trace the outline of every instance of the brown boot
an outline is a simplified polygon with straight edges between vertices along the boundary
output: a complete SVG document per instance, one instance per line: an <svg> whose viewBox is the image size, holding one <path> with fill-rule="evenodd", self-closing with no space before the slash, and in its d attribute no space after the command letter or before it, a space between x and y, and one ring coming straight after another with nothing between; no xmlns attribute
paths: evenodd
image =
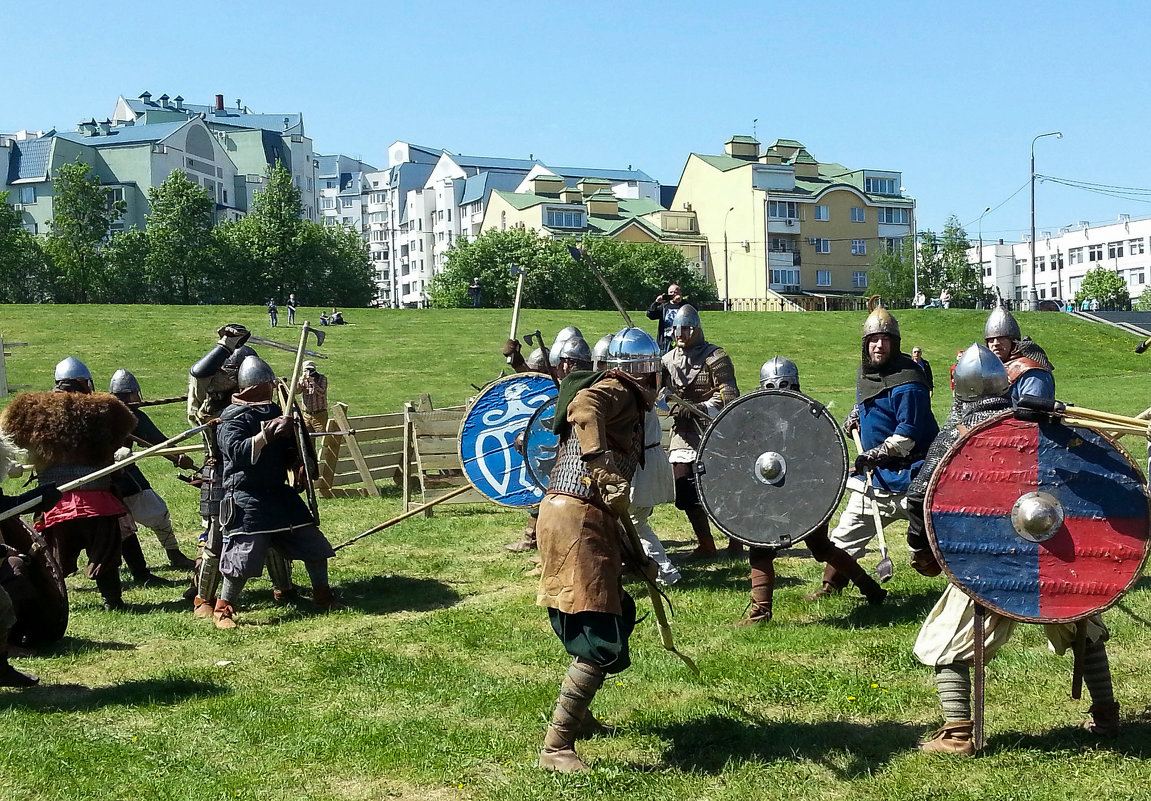
<svg viewBox="0 0 1151 801"><path fill-rule="evenodd" d="M215 603L213 600L202 598L195 595L194 602L194 616L198 618L211 618L213 615Z"/></svg>
<svg viewBox="0 0 1151 801"><path fill-rule="evenodd" d="M537 549L536 524L537 516L529 516L529 520L523 531L523 538L516 542L511 543L505 546L507 550L514 552L525 552Z"/></svg>
<svg viewBox="0 0 1151 801"><path fill-rule="evenodd" d="M830 596L839 594L848 583L849 579L837 571L835 567L830 564L826 565L822 581L821 587L813 592L804 596L804 600L810 602L816 601Z"/></svg>
<svg viewBox="0 0 1151 801"><path fill-rule="evenodd" d="M696 548L683 558L689 559L703 559L714 558L718 552L710 528L706 513L701 505L686 510L686 515L691 525L698 544Z"/></svg>
<svg viewBox="0 0 1151 801"><path fill-rule="evenodd" d="M345 608L338 598L334 590L330 587L313 587L313 600L317 607L326 612L337 611Z"/></svg>
<svg viewBox="0 0 1151 801"><path fill-rule="evenodd" d="M588 708L576 731L576 739L587 739L598 736L603 736L614 734L615 727L600 721Z"/></svg>
<svg viewBox="0 0 1151 801"><path fill-rule="evenodd" d="M539 759L539 767L561 773L583 772L589 769L575 751L575 742L587 725L590 704L606 675L602 669L577 657L571 664L563 681L552 718L547 730Z"/></svg>
<svg viewBox="0 0 1151 801"><path fill-rule="evenodd" d="M829 568L834 570L841 579L844 588L848 581L854 583L871 605L881 605L887 596L888 591L879 585L855 559L840 549L835 548L827 555L827 564Z"/></svg>
<svg viewBox="0 0 1151 801"><path fill-rule="evenodd" d="M1120 726L1119 703L1112 703L1103 705L1093 704L1089 710L1092 717L1083 723L1083 728L1095 736L1111 738L1118 735Z"/></svg>
<svg viewBox="0 0 1151 801"><path fill-rule="evenodd" d="M772 605L775 576L773 552L768 549L752 547L750 551L751 575L751 598L748 616L739 622L735 625L742 627L769 622L772 617Z"/></svg>
<svg viewBox="0 0 1151 801"><path fill-rule="evenodd" d="M216 629L232 629L237 625L233 619L234 611L232 605L223 599L218 599L213 610L213 618Z"/></svg>
<svg viewBox="0 0 1151 801"><path fill-rule="evenodd" d="M969 720L947 722L930 737L920 743L920 750L925 753L952 754L968 757L975 756L975 747L973 739L973 721Z"/></svg>

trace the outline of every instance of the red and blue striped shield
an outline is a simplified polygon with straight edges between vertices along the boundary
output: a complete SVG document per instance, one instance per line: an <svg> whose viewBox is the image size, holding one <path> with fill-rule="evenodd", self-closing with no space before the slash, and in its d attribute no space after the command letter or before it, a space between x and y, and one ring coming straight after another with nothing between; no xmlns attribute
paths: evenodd
<svg viewBox="0 0 1151 801"><path fill-rule="evenodd" d="M933 475L925 497L926 525L934 552L950 579L975 601L1000 614L1024 622L1053 623L1076 621L1115 604L1139 577L1148 552L1149 501L1146 485L1137 465L1109 437L1094 430L1055 423L1020 422L1007 412L971 428L950 450Z"/></svg>

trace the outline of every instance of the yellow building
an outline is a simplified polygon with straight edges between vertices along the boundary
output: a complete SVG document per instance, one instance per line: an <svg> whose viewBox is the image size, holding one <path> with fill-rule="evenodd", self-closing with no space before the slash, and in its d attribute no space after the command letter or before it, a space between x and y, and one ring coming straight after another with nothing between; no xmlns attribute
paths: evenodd
<svg viewBox="0 0 1151 801"><path fill-rule="evenodd" d="M648 198L616 198L607 179L584 178L574 186L566 186L562 177L543 174L531 178L527 191L512 192L496 190L492 192L484 214L480 232L520 227L532 229L553 237L596 235L632 242L667 244L679 248L685 255L688 263L707 275L707 242L699 233L696 215L690 210L667 210Z"/></svg>
<svg viewBox="0 0 1151 801"><path fill-rule="evenodd" d="M915 202L901 193L901 173L889 170L851 169L836 163L818 163L799 141L778 139L761 154L759 141L747 136L734 136L726 143L724 155L689 154L671 208L694 212L709 249L708 268L722 298L730 299L731 308L765 308L763 301L778 300L780 295L866 295L868 270L877 255L898 245L912 230Z"/></svg>

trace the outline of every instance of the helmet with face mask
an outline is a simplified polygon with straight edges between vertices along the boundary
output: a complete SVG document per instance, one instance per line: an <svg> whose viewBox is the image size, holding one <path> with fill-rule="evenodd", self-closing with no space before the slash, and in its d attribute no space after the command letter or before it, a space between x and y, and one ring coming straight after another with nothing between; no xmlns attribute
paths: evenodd
<svg viewBox="0 0 1151 801"><path fill-rule="evenodd" d="M792 360L779 356L775 356L761 366L759 384L762 389L786 389L799 391L799 375L797 366Z"/></svg>

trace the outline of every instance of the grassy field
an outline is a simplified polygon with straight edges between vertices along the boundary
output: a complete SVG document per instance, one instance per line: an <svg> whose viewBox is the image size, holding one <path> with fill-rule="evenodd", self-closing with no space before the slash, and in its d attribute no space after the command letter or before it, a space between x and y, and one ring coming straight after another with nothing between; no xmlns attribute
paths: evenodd
<svg viewBox="0 0 1151 801"><path fill-rule="evenodd" d="M960 799L1147 798L1151 761L1151 675L1147 672L1151 596L1145 579L1108 617L1112 666L1125 724L1123 739L1099 745L1078 729L1088 702L1070 700L1070 660L1049 654L1039 628L1025 625L988 669L988 750L977 760L932 759L915 751L916 740L940 721L930 671L913 660L911 643L943 584L910 571L899 527L890 533L897 568L888 605L871 609L851 592L812 606L801 601L820 571L810 558L781 558L774 621L754 630L732 628L746 605L747 565L739 562L681 563L685 580L671 590L678 644L702 667L698 680L663 650L648 623L633 637L633 668L609 680L594 706L619 732L580 745L595 771L570 778L543 774L533 764L567 659L537 606L526 559L501 547L519 534L525 515L488 505L457 507L402 524L341 552L331 569L349 609L322 617L307 607L275 607L266 580L251 581L236 631L222 632L192 617L176 573L159 568L173 586L148 590L126 584L130 613L103 613L92 583L73 577L73 616L66 640L18 664L42 675L40 688L0 691L0 799L586 799ZM299 328L271 329L259 308L5 306L0 311L0 335L27 344L8 358L8 383L47 390L55 362L71 353L88 363L101 390L116 367L132 369L152 399L184 392L188 366L211 346L217 325L238 320L266 337L295 342ZM349 311L352 326L326 329L330 399L348 402L352 414L398 411L402 402L429 392L437 406L461 402L500 371L509 311ZM760 363L778 353L798 362L806 391L842 414L852 399L861 314L754 314L704 315L708 336L731 352L742 389L754 387ZM1151 404L1151 364L1132 354L1133 337L1062 314L1021 314L1020 323L1053 358L1061 400L1132 414ZM904 349L921 344L937 375L936 414L942 420L948 406L947 365L957 350L981 338L984 313L951 310L900 312ZM323 528L339 542L396 513L399 490L386 486L384 499L321 501ZM165 461L144 466L169 503L187 551L198 527L195 492L175 479ZM524 311L520 330L578 324L591 341L621 325L615 313ZM652 521L674 554L690 548L687 521L671 507L660 507ZM155 408L153 418L168 433L186 428L179 405ZM262 347L277 372L288 373L292 355ZM152 564L164 562L152 536L141 534ZM1138 462L1144 443L1128 439Z"/></svg>

